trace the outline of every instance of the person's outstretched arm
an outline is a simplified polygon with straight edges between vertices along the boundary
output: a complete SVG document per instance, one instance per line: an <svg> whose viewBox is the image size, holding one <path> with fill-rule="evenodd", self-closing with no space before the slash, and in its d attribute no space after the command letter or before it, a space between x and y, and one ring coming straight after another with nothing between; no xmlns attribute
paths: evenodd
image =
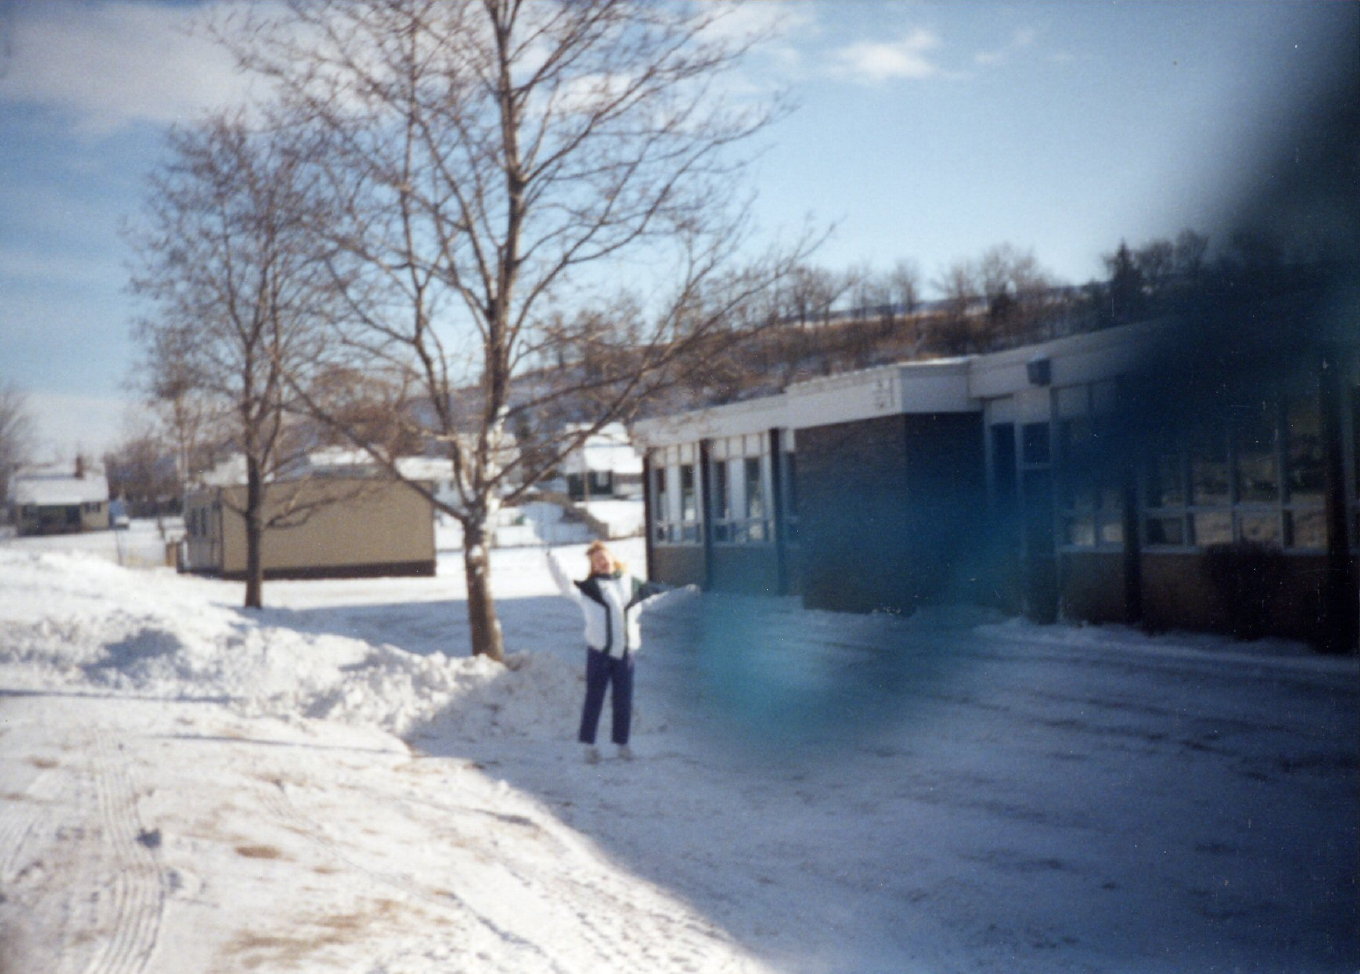
<svg viewBox="0 0 1360 974"><path fill-rule="evenodd" d="M696 595L700 591L698 586L692 584L679 587L675 587L655 582L638 579L634 603L639 609L654 607L665 601L678 597L684 597Z"/></svg>
<svg viewBox="0 0 1360 974"><path fill-rule="evenodd" d="M576 585L569 577L555 554L550 550L546 552L546 556L550 572L561 594L566 597L578 602L582 597L580 592Z"/></svg>

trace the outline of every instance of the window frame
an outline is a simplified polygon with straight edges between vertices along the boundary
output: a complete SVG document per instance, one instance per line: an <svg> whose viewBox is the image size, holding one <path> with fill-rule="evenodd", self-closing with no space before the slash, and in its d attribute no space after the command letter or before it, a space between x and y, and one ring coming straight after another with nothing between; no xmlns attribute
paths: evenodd
<svg viewBox="0 0 1360 974"><path fill-rule="evenodd" d="M650 455L652 479L650 536L654 544L671 546L698 545L703 542L703 486L700 482L698 445L694 442L653 449Z"/></svg>
<svg viewBox="0 0 1360 974"><path fill-rule="evenodd" d="M1290 488L1300 466L1291 455L1300 434L1294 432L1293 411L1301 407L1313 412L1315 435L1321 437L1322 403L1315 387L1304 390L1274 390L1263 399L1216 421L1199 435L1180 434L1145 458L1140 468L1138 482L1140 539L1144 548L1151 552L1202 552L1213 545L1258 542L1293 554L1317 554L1326 550L1325 496L1322 489L1305 499ZM1244 489L1251 456L1267 455L1273 485L1269 497L1252 496L1252 489ZM1161 491L1152 483L1153 465L1173 457L1178 481L1170 491ZM1244 435L1260 417L1259 408L1269 419L1269 450L1253 450ZM1220 462L1223 493L1206 498L1196 485L1197 470L1211 471ZM1178 524L1180 539L1169 541L1153 532L1154 523ZM1153 503L1153 493L1170 493L1180 500L1170 503ZM1304 543L1299 541L1299 524L1317 524ZM1205 526L1218 524L1218 533L1206 535ZM1264 532L1251 530L1253 523L1267 526Z"/></svg>
<svg viewBox="0 0 1360 974"><path fill-rule="evenodd" d="M715 545L730 546L769 545L775 542L774 501L769 434L743 434L716 439L710 442L710 495L715 501L712 516L712 540ZM758 492L750 491L752 463L756 465ZM753 512L751 505L755 497L763 503L758 513Z"/></svg>
<svg viewBox="0 0 1360 974"><path fill-rule="evenodd" d="M1057 388L1053 392L1053 460L1056 468L1054 505L1057 550L1065 552L1119 552L1126 546L1123 489L1117 472L1095 462L1100 454L1099 444L1112 436L1112 419L1118 395L1116 379ZM1081 430L1081 436L1074 436L1074 430Z"/></svg>

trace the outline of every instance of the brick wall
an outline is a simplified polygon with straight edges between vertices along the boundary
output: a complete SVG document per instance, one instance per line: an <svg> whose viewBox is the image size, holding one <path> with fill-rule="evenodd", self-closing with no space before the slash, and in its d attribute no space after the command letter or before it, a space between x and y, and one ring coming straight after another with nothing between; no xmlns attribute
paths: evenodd
<svg viewBox="0 0 1360 974"><path fill-rule="evenodd" d="M800 430L798 434L800 517L802 536L802 590L809 607L846 611L911 611L924 602L950 597L978 534L984 499L981 421L977 415L895 416Z"/></svg>

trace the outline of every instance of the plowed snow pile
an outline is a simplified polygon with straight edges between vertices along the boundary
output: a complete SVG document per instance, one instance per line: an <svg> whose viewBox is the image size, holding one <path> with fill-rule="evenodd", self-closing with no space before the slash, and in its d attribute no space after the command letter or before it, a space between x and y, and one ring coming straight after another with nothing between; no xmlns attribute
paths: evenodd
<svg viewBox="0 0 1360 974"><path fill-rule="evenodd" d="M578 706L577 668L551 656L510 655L505 667L480 658L434 654L418 656L390 645L257 623L232 608L204 603L201 587L164 574L137 574L90 556L58 554L20 555L0 551L10 582L0 600L0 611L6 619L0 663L22 663L14 678L29 687L105 688L122 694L161 697L219 697L236 712L252 716L326 718L376 726L400 736L416 727L469 735L519 734L532 736L560 730L564 717Z"/></svg>

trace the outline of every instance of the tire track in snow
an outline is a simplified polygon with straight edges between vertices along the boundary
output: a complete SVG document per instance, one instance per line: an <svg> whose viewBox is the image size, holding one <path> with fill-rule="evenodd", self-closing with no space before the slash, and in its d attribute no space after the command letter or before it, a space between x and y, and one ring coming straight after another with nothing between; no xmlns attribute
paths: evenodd
<svg viewBox="0 0 1360 974"><path fill-rule="evenodd" d="M102 832L104 853L113 873L110 889L111 912L100 918L109 927L110 933L84 969L84 974L135 974L145 969L157 945L165 898L165 890L155 856L141 838L144 834L136 813L136 796L122 749L112 747L105 736L100 736L95 744L93 765L99 824Z"/></svg>
<svg viewBox="0 0 1360 974"><path fill-rule="evenodd" d="M634 959L615 949L616 944L630 942L633 924L624 919L605 925L602 920L630 915L637 910L622 887L617 893L611 888L623 885L615 881L602 884L598 880L613 880L610 876L591 869L593 882L587 882L568 873L551 887L546 897L541 891L544 881L544 875L526 876L509 857L496 858L496 865L522 888L517 893L517 902L527 898L546 901L560 922L569 923L573 933L594 952L599 964L609 969L621 970L633 967ZM501 813L490 809L434 801L408 794L403 799L407 806L427 810L432 820L446 827L450 816L461 814L481 815L496 822L494 827L530 828L553 844L547 857L556 863L567 856L583 862L592 859L572 832L564 835L532 818ZM574 908L579 903L592 903L592 912ZM371 790L374 800L383 801L384 797Z"/></svg>
<svg viewBox="0 0 1360 974"><path fill-rule="evenodd" d="M494 938L493 945L499 947L517 947L532 954L539 964L531 968L525 966L525 958L519 958L507 969L552 971L566 973L540 945L504 927L451 890L433 890L425 887L411 876L374 869L359 861L327 834L321 824L302 813L289 797L285 783L275 779L274 786L263 791L263 803L282 823L292 826L337 859L379 884L436 907L441 912L460 919L471 917L483 931ZM480 952L475 944L464 947L467 956L477 956Z"/></svg>
<svg viewBox="0 0 1360 974"><path fill-rule="evenodd" d="M402 809L421 831L432 836L448 830L451 819L473 816L487 817L490 828L532 829L548 846L539 860L566 866L525 872L520 857L499 855L494 834L478 828L475 835L491 835L491 847L477 851L492 872L482 874L476 886L482 897L520 905L522 922L533 916L532 940L505 928L467 898L446 889L433 890L413 876L370 869L328 836L321 824L307 816L288 795L288 787L280 781L267 802L282 821L302 830L339 859L377 881L462 918L470 916L502 942L530 950L543 966L526 967L528 959L522 955L500 970L578 971L584 969L735 973L759 968L742 955L741 949L702 919L683 909L675 913L662 892L639 896L636 880L626 881L599 865L596 855L574 830L548 819L503 813L471 805L435 801L415 795L402 795ZM392 795L362 783L357 788L376 804L391 805ZM524 840L515 837L512 848Z"/></svg>
<svg viewBox="0 0 1360 974"><path fill-rule="evenodd" d="M12 888L33 862L31 858L35 838L50 817L50 813L46 807L55 794L48 786L53 779L52 767L30 762L36 770L22 785L3 796L7 809L6 813L0 816L0 890Z"/></svg>
<svg viewBox="0 0 1360 974"><path fill-rule="evenodd" d="M664 891L656 889L654 897L639 892L637 876L624 879L618 873L600 867L598 856L579 832L547 815L542 818L503 814L489 809L446 803L408 795L403 800L410 805L431 809L433 821L446 823L452 814L473 812L513 826L532 828L550 844L542 860L565 866L551 871L540 868L527 875L519 866L523 859L502 857L495 862L523 888L522 901L533 899L551 909L559 923L569 924L570 932L595 953L586 965L588 969L670 971L721 974L759 970L732 940L687 909L676 910ZM546 925L540 934L545 943L556 943ZM632 952L621 951L617 945L626 945Z"/></svg>

